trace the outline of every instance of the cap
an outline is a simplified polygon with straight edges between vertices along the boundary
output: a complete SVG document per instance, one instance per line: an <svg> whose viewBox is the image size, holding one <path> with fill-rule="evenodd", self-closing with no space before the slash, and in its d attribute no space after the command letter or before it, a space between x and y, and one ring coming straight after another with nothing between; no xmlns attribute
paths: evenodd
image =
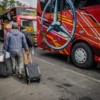
<svg viewBox="0 0 100 100"><path fill-rule="evenodd" d="M18 25L15 21L13 24L12 22L12 28L14 29L18 29Z"/></svg>

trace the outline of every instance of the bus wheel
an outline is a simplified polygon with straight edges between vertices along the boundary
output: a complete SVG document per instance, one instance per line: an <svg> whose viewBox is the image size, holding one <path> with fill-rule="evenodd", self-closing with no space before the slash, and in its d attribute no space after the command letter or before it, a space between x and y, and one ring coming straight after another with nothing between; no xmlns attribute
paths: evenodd
<svg viewBox="0 0 100 100"><path fill-rule="evenodd" d="M93 53L91 47L87 44L83 42L81 42L76 44L75 44L72 49L71 54L71 58L73 62L77 67L85 69L91 68L94 64L94 60Z"/></svg>

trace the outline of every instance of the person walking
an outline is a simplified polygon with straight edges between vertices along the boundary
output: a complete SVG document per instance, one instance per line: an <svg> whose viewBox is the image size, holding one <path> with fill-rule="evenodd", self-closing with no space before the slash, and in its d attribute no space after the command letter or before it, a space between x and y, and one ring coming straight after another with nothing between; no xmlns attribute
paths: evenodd
<svg viewBox="0 0 100 100"><path fill-rule="evenodd" d="M20 29L21 32L25 35L28 46L29 50L29 54L28 52L27 54L23 48L24 61L25 64L30 63L32 63L32 56L31 58L32 53L32 49L34 41L33 37L32 37L31 33L27 32L26 28L23 26L21 26Z"/></svg>
<svg viewBox="0 0 100 100"><path fill-rule="evenodd" d="M19 78L22 78L23 75L22 70L24 67L23 61L23 57L22 48L24 48L27 53L29 50L26 40L26 39L23 33L21 33L18 29L18 24L16 23L12 23L12 30L9 32L8 32L4 42L4 50L5 50L10 53L11 57L13 72L14 73L16 73L16 68L18 70L18 74Z"/></svg>

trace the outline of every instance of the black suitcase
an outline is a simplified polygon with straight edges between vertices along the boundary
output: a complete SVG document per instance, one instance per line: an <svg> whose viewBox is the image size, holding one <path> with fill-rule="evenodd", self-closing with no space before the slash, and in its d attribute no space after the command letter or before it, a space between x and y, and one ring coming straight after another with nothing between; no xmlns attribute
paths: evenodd
<svg viewBox="0 0 100 100"><path fill-rule="evenodd" d="M25 69L26 81L28 85L31 81L36 81L40 83L41 75L40 70L38 64L32 64L34 63L30 64L26 64L24 67Z"/></svg>
<svg viewBox="0 0 100 100"><path fill-rule="evenodd" d="M4 52L4 53L0 51L0 56L3 56L4 54L4 57L2 61L1 62L1 57L0 60L0 77L7 77L13 74L12 73L11 61L10 57L8 58L6 58L6 52Z"/></svg>

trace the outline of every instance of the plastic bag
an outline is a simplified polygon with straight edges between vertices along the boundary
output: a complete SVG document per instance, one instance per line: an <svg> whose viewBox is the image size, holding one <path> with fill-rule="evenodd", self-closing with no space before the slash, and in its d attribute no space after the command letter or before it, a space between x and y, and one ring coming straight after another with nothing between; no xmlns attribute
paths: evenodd
<svg viewBox="0 0 100 100"><path fill-rule="evenodd" d="M32 55L34 55L34 47L32 47Z"/></svg>

